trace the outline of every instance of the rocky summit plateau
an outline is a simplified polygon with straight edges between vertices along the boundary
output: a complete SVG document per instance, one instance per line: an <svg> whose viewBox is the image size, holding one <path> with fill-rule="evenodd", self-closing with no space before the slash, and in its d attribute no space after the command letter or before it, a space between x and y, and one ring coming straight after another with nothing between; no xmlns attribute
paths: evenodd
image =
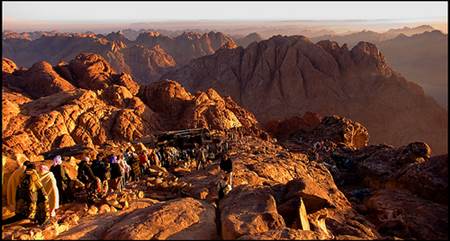
<svg viewBox="0 0 450 241"><path fill-rule="evenodd" d="M30 161L38 167L41 180L46 166L59 165L57 156L62 156L61 165L68 176L71 194L60 192L59 197L74 196L60 203L45 223L36 223L32 217L2 225L2 240L54 239L59 240L148 240L152 239L225 240L310 239L343 240L401 240L405 239L448 240L448 113L416 83L410 81L392 67L375 43L360 41L352 47L329 40L311 41L308 37L276 35L264 40L257 32L241 36L235 40L222 32L207 31L200 33L188 31L167 36L155 31L139 30L130 40L120 31L105 35L38 31L27 33L4 32L2 68L2 221L17 216L18 201L11 207L12 196L19 197L24 184L13 184L19 175L26 176ZM143 173L138 177L122 177L119 188L114 188L113 178L106 185L96 172L94 193L80 179L82 164L108 156L111 165L132 151L139 155L137 170L130 164L132 173ZM232 175L226 171L225 161L232 162ZM152 160L142 165L141 155ZM403 28L416 38L414 29ZM99 195L92 203L89 195ZM224 175L228 185L221 182Z"/></svg>

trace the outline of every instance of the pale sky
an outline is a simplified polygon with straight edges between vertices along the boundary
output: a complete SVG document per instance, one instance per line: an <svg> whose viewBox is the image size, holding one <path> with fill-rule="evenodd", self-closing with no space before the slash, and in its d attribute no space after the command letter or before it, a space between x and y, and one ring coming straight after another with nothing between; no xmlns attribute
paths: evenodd
<svg viewBox="0 0 450 241"><path fill-rule="evenodd" d="M437 2L128 2L16 2L8 2L2 1L3 20L26 21L40 20L45 21L78 21L87 22L91 21L100 22L127 22L161 20L288 20L349 20L353 19L364 20L387 19L437 20L447 21L447 11L448 5L447 1Z"/></svg>
<svg viewBox="0 0 450 241"><path fill-rule="evenodd" d="M448 16L447 11L448 5L447 1L435 2L279 2L159 2L56 2L10 2L2 1L2 8L3 17L2 26L4 30L23 31L49 30L66 31L91 31L105 33L127 28L160 28L170 30L188 29L190 28L207 29L219 31L225 27L235 27L253 22L254 26L269 26L269 22L300 27L303 23L295 22L283 22L287 20L315 20L303 24L309 26L325 26L336 25L345 26L341 31L369 29L379 31L406 26L412 27L424 24L428 24L442 31L447 33Z"/></svg>

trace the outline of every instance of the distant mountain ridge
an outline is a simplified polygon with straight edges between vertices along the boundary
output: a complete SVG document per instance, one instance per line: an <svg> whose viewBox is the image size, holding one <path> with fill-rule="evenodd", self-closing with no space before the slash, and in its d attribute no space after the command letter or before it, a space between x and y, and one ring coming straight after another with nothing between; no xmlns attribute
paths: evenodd
<svg viewBox="0 0 450 241"><path fill-rule="evenodd" d="M345 44L350 47L361 41L367 41L376 44L384 54L388 63L397 71L403 74L407 79L415 82L422 86L427 94L433 97L442 106L447 109L448 97L448 35L434 29L428 25L424 25L413 28L406 27L398 29L392 29L383 33L379 33L372 31L365 31L344 35L330 35L312 38L314 42L326 39L335 41L341 45Z"/></svg>
<svg viewBox="0 0 450 241"><path fill-rule="evenodd" d="M395 38L378 43L377 45L384 54L388 63L396 70L403 74L407 79L415 82L422 86L426 93L436 99L440 105L447 109L448 101L448 35L437 30L409 36L401 34Z"/></svg>
<svg viewBox="0 0 450 241"><path fill-rule="evenodd" d="M351 49L332 41L321 41L316 44L302 36L275 36L267 40L251 44L247 48L223 49L214 54L193 60L187 65L162 76L162 79L172 79L181 83L190 91L195 91L213 88L223 95L229 95L243 106L253 112L261 123L278 119L284 119L310 111L324 115L331 113L346 116L364 124L369 129L373 143L389 143L401 145L412 140L423 140L430 144L437 153L447 153L447 112L433 100L425 95L421 87L409 81L391 69L385 60L383 54L371 43L361 42Z"/></svg>
<svg viewBox="0 0 450 241"><path fill-rule="evenodd" d="M423 25L415 27L406 27L395 29L390 29L385 32L377 32L369 30L365 30L348 34L340 35L324 35L310 38L314 42L325 40L331 40L336 42L341 45L346 43L349 47L353 47L356 44L361 41L371 42L376 44L379 42L394 38L401 34L408 36L436 30L432 26L428 25Z"/></svg>
<svg viewBox="0 0 450 241"><path fill-rule="evenodd" d="M180 66L195 58L210 54L228 42L235 44L231 38L219 32L211 32L204 34L189 32L184 33L174 38L160 34L159 32L151 32L141 33L135 42L128 39L120 32L113 32L107 35L97 34L57 33L47 36L44 35L37 39L33 40L25 38L9 33L10 34L2 39L2 56L13 60L20 66L29 67L33 64L40 61L47 61L54 65L62 61L67 61L73 58L82 52L91 52L96 53L104 57L112 66L118 72L123 72L132 75L139 83L149 83L159 79L160 76L176 66Z"/></svg>

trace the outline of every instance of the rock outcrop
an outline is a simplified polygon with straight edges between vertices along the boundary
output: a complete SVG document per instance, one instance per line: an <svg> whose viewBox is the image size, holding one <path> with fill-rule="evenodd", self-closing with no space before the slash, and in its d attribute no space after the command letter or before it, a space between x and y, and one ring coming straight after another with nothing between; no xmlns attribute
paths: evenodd
<svg viewBox="0 0 450 241"><path fill-rule="evenodd" d="M267 40L251 44L246 48L222 49L211 55L196 59L187 65L162 77L180 82L190 91L203 91L209 88L213 88L223 95L229 95L240 104L253 112L262 124L272 120L283 119L302 114L308 111L324 115L336 114L350 118L363 124L371 132L371 143L389 143L399 146L418 140L427 142L437 154L447 153L447 112L429 97L425 95L421 87L405 79L389 67L380 51L372 44L362 41L350 50L346 47L330 41L322 41L316 44L301 36L275 36Z"/></svg>
<svg viewBox="0 0 450 241"><path fill-rule="evenodd" d="M191 198L185 198L183 199L177 199L166 202L162 202L134 212L128 215L122 222L118 222L111 226L104 238L108 240L125 239L139 240L146 239L186 239L190 240L199 239L217 239L215 219L215 212L214 208L211 204Z"/></svg>
<svg viewBox="0 0 450 241"><path fill-rule="evenodd" d="M320 237L324 239L331 238L331 235L339 236L350 235L361 238L368 239L379 237L374 226L353 210L349 202L343 194L336 186L330 173L324 165L313 162L308 162L306 155L289 153L274 143L251 137L243 137L232 144L231 149L234 173L233 182L234 189L219 203L221 231L222 238L239 239L251 236L266 235L280 235L286 232L299 232L298 209L299 199L302 198L306 209L307 217L311 226L311 231L304 234L308 237ZM180 181L192 184L182 189L183 193L196 198L214 201L217 197L217 176L219 171L217 166L211 166L206 169L183 176ZM326 228L321 222L326 222Z"/></svg>
<svg viewBox="0 0 450 241"><path fill-rule="evenodd" d="M54 68L45 62L37 64L23 74L18 70L12 72L12 80L22 78L24 83L30 83L33 79L26 79L37 75L29 74L46 70L48 75L42 73L44 85L29 85L18 91L4 87L2 98L2 129L3 141L2 150L8 153L23 153L28 156L48 151L54 148L82 144L92 147L111 141L118 143L133 141L152 134L156 131L203 127L222 131L236 127L254 127L257 122L253 115L240 107L229 98L223 98L211 89L206 92L193 95L185 90L181 85L173 81L162 81L143 87L139 92L139 87L129 75L116 73L105 59L98 55L89 53L82 53L67 64L62 63ZM54 92L50 87L58 83L61 88ZM23 93L39 98L33 100L22 94Z"/></svg>
<svg viewBox="0 0 450 241"><path fill-rule="evenodd" d="M142 87L139 96L145 103L162 116L169 120L174 120L175 122L165 122L169 129L177 129L198 128L202 127L219 130L226 130L231 128L240 127L248 128L254 126L257 122L255 117L249 112L237 106L231 98L222 98L214 89L209 89L205 92L199 92L193 95L188 92L178 83L174 81L159 81Z"/></svg>
<svg viewBox="0 0 450 241"><path fill-rule="evenodd" d="M61 77L53 68L49 63L44 61L35 64L29 69L25 71L18 71L14 77L12 81L6 82L10 85L22 90L30 96L34 98L37 98L49 95L63 91L68 91L75 90L76 87L66 80Z"/></svg>
<svg viewBox="0 0 450 241"><path fill-rule="evenodd" d="M405 238L444 239L448 236L448 231L440 228L448 225L448 218L443 214L448 212L448 155L432 157L432 149L424 142L413 142L398 148L387 145L367 145L367 129L359 128L356 135L363 145L354 145L358 142L333 137L334 130L344 131L343 136L355 134L355 122L334 117L323 117L321 124L312 130L302 130L291 136L284 144L289 149L305 153L310 153L309 159L325 164L332 174L335 181L339 188L352 203L356 210L365 214L369 221L375 225L378 232L384 236ZM345 129L336 128L336 123L347 124ZM315 143L323 143L321 145L314 147ZM416 212L410 210L421 210Z"/></svg>
<svg viewBox="0 0 450 241"><path fill-rule="evenodd" d="M239 238L240 236L247 235L252 235L263 232L284 227L285 225L283 218L277 211L276 200L270 193L255 189L247 190L237 189L232 194L220 204L221 216L221 222L222 238L228 240ZM244 202L243 200L249 200Z"/></svg>
<svg viewBox="0 0 450 241"><path fill-rule="evenodd" d="M264 39L257 33L250 33L244 37L237 39L236 38L236 43L240 46L244 47L245 48L249 45L254 42L258 42Z"/></svg>
<svg viewBox="0 0 450 241"><path fill-rule="evenodd" d="M181 66L187 63L191 60L202 56L212 54L223 45L229 43L236 45L232 39L223 33L217 32L211 32L203 34L192 32L186 32L174 38L162 35L157 32L149 32L145 33L141 33L136 39L136 43L150 48L159 45L164 49L172 56L173 56L178 65Z"/></svg>

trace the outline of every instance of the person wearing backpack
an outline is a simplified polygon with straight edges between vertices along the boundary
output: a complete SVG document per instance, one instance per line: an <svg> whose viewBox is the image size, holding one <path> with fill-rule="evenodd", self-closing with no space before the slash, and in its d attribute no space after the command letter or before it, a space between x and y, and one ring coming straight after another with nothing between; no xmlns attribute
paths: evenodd
<svg viewBox="0 0 450 241"><path fill-rule="evenodd" d="M98 194L97 190L100 189L101 192L101 185L98 176L97 178L89 165L90 158L86 157L78 164L78 173L77 178L85 185L85 189L87 194L87 200L90 204L96 202L94 201L98 199Z"/></svg>
<svg viewBox="0 0 450 241"><path fill-rule="evenodd" d="M15 170L11 175L8 180L7 185L7 205L9 209L14 210L15 206L16 196L16 190L26 169L27 165L31 164L31 162L27 160L20 165L20 167Z"/></svg>
<svg viewBox="0 0 450 241"><path fill-rule="evenodd" d="M20 182L16 190L15 215L3 221L3 224L8 224L19 221L23 219L29 219L41 225L47 223L50 218L50 211L47 194L40 180L39 176L33 163L32 163L28 165L27 164L24 174L21 178Z"/></svg>

